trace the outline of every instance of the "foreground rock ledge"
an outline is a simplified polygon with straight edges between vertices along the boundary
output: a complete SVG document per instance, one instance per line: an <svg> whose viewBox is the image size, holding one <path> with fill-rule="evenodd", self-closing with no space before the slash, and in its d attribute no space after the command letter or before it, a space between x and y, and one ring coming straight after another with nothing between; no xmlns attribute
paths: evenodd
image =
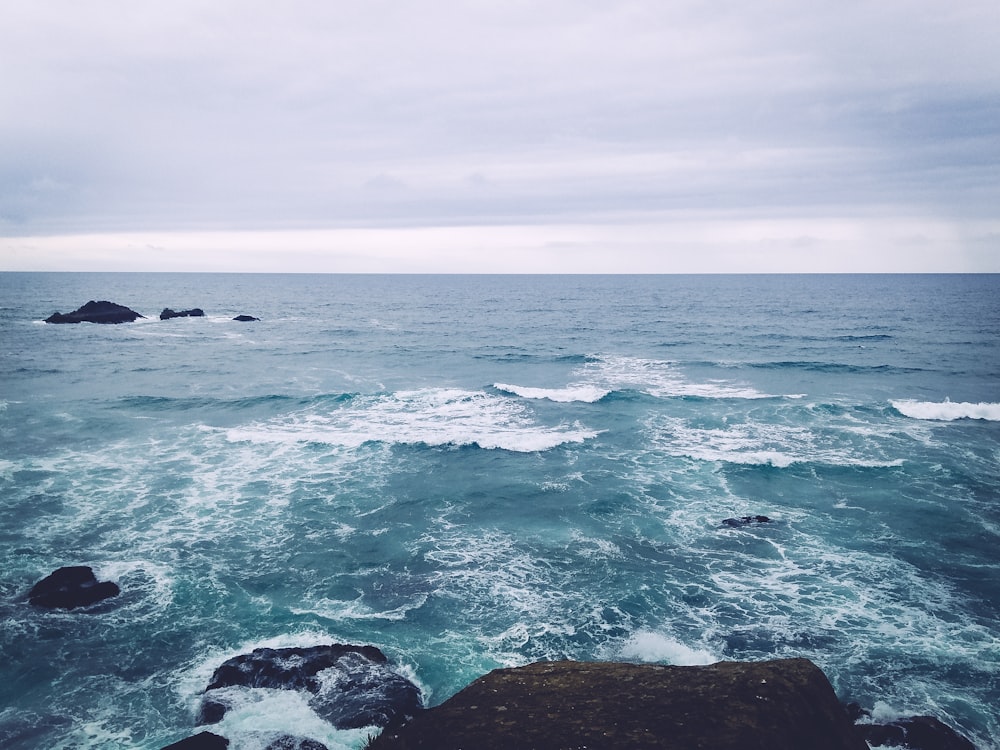
<svg viewBox="0 0 1000 750"><path fill-rule="evenodd" d="M416 750L498 749L657 748L664 750L802 750L867 750L867 744L859 737L822 670L805 658L748 663L722 662L713 665L687 667L596 662L544 662L513 669L496 670L479 679L437 707L424 711L402 726L390 726L368 746L373 750Z"/></svg>

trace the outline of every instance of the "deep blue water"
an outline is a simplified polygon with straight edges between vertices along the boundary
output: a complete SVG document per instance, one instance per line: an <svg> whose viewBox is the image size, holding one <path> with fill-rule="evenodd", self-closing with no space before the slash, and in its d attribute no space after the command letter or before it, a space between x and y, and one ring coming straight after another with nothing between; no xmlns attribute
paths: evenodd
<svg viewBox="0 0 1000 750"><path fill-rule="evenodd" d="M1000 276L361 276L124 274L0 274L0 743L6 748L157 748L193 733L199 694L220 661L258 646L367 643L381 647L437 704L488 670L546 658L611 659L685 664L805 655L825 669L840 697L876 709L877 717L931 713L987 748L1000 746L1000 312ZM367 731L338 732L314 715L299 694L279 690L228 715L214 730L233 739L233 750L262 747L267 733L288 730L339 747L360 747ZM86 611L46 612L27 605L26 592L58 566L79 564L121 584L122 596ZM150 317L118 326L43 324L52 311L68 312L90 299L112 299ZM160 309L196 307L208 317L159 321ZM771 524L731 529L723 518L759 514ZM255 324L231 321L239 312L261 317Z"/></svg>

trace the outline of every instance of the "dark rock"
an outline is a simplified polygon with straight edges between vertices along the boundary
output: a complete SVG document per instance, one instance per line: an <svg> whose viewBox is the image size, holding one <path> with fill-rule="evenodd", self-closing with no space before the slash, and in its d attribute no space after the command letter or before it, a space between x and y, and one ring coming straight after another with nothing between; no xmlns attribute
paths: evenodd
<svg viewBox="0 0 1000 750"><path fill-rule="evenodd" d="M857 724L856 728L864 739L871 745L891 747L904 747L913 750L976 750L971 742L937 719L930 716L916 716L883 724Z"/></svg>
<svg viewBox="0 0 1000 750"><path fill-rule="evenodd" d="M245 322L258 321L261 319L248 315L242 314L233 318L234 321Z"/></svg>
<svg viewBox="0 0 1000 750"><path fill-rule="evenodd" d="M198 734L164 747L160 750L223 750L229 746L230 742L227 738L205 731Z"/></svg>
<svg viewBox="0 0 1000 750"><path fill-rule="evenodd" d="M419 688L390 667L384 654L376 647L333 644L313 647L277 649L261 648L225 661L214 673L203 700L199 718L199 723L215 723L221 720L230 707L231 692L228 688L263 688L298 690L310 693L310 706L339 729L358 728L368 726L383 726L398 716L413 714L421 708Z"/></svg>
<svg viewBox="0 0 1000 750"><path fill-rule="evenodd" d="M270 742L265 748L265 750L328 750L327 746L322 743L310 738L296 737L288 735L283 735Z"/></svg>
<svg viewBox="0 0 1000 750"><path fill-rule="evenodd" d="M844 704L844 707L849 719L853 722L856 722L863 717L870 717L871 713L856 702L851 702Z"/></svg>
<svg viewBox="0 0 1000 750"><path fill-rule="evenodd" d="M66 314L56 312L44 321L48 323L71 323L88 322L110 324L115 324L133 321L145 317L127 307L108 301L95 301L91 300L73 312Z"/></svg>
<svg viewBox="0 0 1000 750"><path fill-rule="evenodd" d="M762 515L755 515L753 516L745 516L737 518L727 518L722 521L723 524L728 526L737 527L754 524L762 524L772 522L769 517Z"/></svg>
<svg viewBox="0 0 1000 750"><path fill-rule="evenodd" d="M615 748L673 750L704 748L719 750L867 750L866 744L856 732L823 672L807 659L789 659L760 662L722 662L707 666L676 666L567 662L538 663L515 669L499 669L476 681L439 706L417 713L411 721L389 725L369 746L370 750L395 750L476 748L482 750L514 748Z"/></svg>
<svg viewBox="0 0 1000 750"><path fill-rule="evenodd" d="M112 582L98 582L91 568L87 566L61 567L34 585L29 594L30 604L50 609L61 608L67 609L86 606L111 597L117 596L120 592L118 585Z"/></svg>
<svg viewBox="0 0 1000 750"><path fill-rule="evenodd" d="M189 310L175 311L169 308L165 308L160 314L160 320L165 320L180 317L203 317L205 314L203 310L199 308L194 308Z"/></svg>

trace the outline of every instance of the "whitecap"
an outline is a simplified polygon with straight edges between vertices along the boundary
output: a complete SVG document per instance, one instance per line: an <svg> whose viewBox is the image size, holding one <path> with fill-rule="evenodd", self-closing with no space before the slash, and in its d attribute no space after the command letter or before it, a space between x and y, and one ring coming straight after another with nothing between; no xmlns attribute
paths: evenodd
<svg viewBox="0 0 1000 750"><path fill-rule="evenodd" d="M623 646L620 653L622 658L646 662L664 663L681 666L714 664L720 658L710 651L691 647L667 635L649 630L640 630L635 632Z"/></svg>
<svg viewBox="0 0 1000 750"><path fill-rule="evenodd" d="M1000 421L1000 403L981 402L977 403L965 402L952 402L948 400L941 402L931 402L911 400L894 400L890 402L895 409L905 416L915 419L938 421L953 421L961 419L973 419L989 421Z"/></svg>
<svg viewBox="0 0 1000 750"><path fill-rule="evenodd" d="M513 400L482 392L457 389L425 389L380 395L358 397L330 413L302 412L280 419L227 430L227 437L231 442L274 443L319 443L355 448L369 442L438 446L458 446L475 445L484 449L502 449L517 452L543 451L568 443L581 443L598 435L599 431L588 429L578 424L549 427L538 424L524 405Z"/></svg>
<svg viewBox="0 0 1000 750"><path fill-rule="evenodd" d="M658 398L693 397L709 399L763 399L776 398L773 394L764 393L750 386L719 379L711 379L706 382L692 382L684 376L673 362L624 356L605 356L596 358L582 369L587 381L609 390L633 389Z"/></svg>
<svg viewBox="0 0 1000 750"><path fill-rule="evenodd" d="M493 387L498 390L529 399L545 399L555 402L565 403L572 402L595 403L612 392L608 389L589 384L573 384L563 388L538 388L500 383L495 383Z"/></svg>

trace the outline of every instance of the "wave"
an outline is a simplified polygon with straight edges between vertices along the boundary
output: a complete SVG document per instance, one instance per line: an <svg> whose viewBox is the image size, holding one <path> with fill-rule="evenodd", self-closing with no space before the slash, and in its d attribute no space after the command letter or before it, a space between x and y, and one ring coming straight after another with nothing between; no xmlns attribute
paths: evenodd
<svg viewBox="0 0 1000 750"><path fill-rule="evenodd" d="M679 418L662 418L648 425L653 437L652 443L660 450L669 455L705 461L733 464L785 468L797 464L806 464L868 468L884 468L902 466L904 459L860 454L861 449L846 428L842 434L831 436L825 430L817 433L805 427L757 422L726 424L715 427L692 425Z"/></svg>
<svg viewBox="0 0 1000 750"><path fill-rule="evenodd" d="M802 361L794 360L748 363L744 366L756 369L790 369L839 374L852 374L875 373L883 374L924 372L924 368L901 367L890 365L859 365L844 363L806 360Z"/></svg>
<svg viewBox="0 0 1000 750"><path fill-rule="evenodd" d="M1000 403L981 402L977 403L965 402L952 402L948 400L941 402L928 402L912 400L894 400L890 402L895 409L904 416L916 419L938 421L953 421L961 419L975 419L989 421L1000 421Z"/></svg>
<svg viewBox="0 0 1000 750"><path fill-rule="evenodd" d="M568 443L581 443L598 435L599 431L588 429L578 424L551 427L538 424L525 406L519 402L484 392L455 389L426 389L370 396L356 396L329 411L312 408L289 416L226 431L231 442L278 443L312 442L354 448L368 442L413 445L444 446L477 446L484 449L499 449L521 452L543 451Z"/></svg>
<svg viewBox="0 0 1000 750"><path fill-rule="evenodd" d="M594 403L608 396L611 391L607 389L587 384L572 385L559 389L537 388L500 383L495 383L493 387L498 390L529 399L545 399L559 403L573 402Z"/></svg>
<svg viewBox="0 0 1000 750"><path fill-rule="evenodd" d="M879 341L890 340L894 338L891 334L870 334L868 335L843 335L834 337L834 340L851 342L858 341Z"/></svg>
<svg viewBox="0 0 1000 750"><path fill-rule="evenodd" d="M166 396L151 396L145 395L124 397L117 402L123 406L143 410L170 412L175 411L203 410L209 408L233 409L238 410L270 405L286 406L291 405L304 405L312 399L294 396L271 394L269 395L253 396L230 399L221 399L209 397L188 397L178 398ZM326 400L343 400L351 398L351 394L338 394L333 396L320 397Z"/></svg>
<svg viewBox="0 0 1000 750"><path fill-rule="evenodd" d="M709 399L760 399L777 398L774 394L764 393L750 386L720 379L710 379L704 382L693 382L684 375L674 362L622 356L606 356L595 358L581 369L584 382L609 391L635 390L659 398L676 398L691 397Z"/></svg>

